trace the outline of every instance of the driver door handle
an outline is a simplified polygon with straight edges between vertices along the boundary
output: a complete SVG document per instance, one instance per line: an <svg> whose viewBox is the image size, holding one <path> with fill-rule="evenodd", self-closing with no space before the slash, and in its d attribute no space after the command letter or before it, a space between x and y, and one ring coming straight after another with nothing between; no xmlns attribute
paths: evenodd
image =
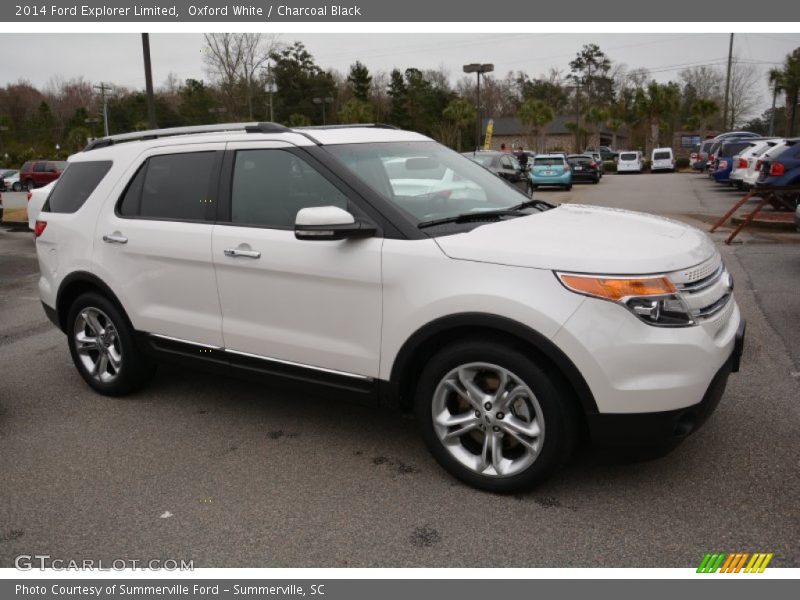
<svg viewBox="0 0 800 600"><path fill-rule="evenodd" d="M115 233L105 235L104 234L102 238L104 242L109 243L120 244L124 244L128 242L128 238L118 232L113 232Z"/></svg>
<svg viewBox="0 0 800 600"><path fill-rule="evenodd" d="M235 248L225 248L224 251L224 255L230 257L242 257L255 259L259 259L261 255L260 251L246 250Z"/></svg>

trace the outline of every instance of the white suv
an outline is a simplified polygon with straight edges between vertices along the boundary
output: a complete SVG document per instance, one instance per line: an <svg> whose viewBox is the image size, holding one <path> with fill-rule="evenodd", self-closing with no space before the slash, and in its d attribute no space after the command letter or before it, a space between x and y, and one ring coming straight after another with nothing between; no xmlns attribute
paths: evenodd
<svg viewBox="0 0 800 600"><path fill-rule="evenodd" d="M679 222L632 212L575 205L553 206L522 194L484 168L424 136L381 125L295 129L266 123L159 130L100 139L72 158L44 206L34 229L41 273L39 289L46 314L65 332L76 369L91 387L108 396L129 393L149 380L159 359L187 360L248 375L279 376L390 404L415 413L429 449L447 471L471 485L494 491L513 491L538 483L562 463L582 433L601 444L671 446L699 427L721 398L729 373L738 369L745 327L732 294L732 282L712 241L703 233Z"/></svg>

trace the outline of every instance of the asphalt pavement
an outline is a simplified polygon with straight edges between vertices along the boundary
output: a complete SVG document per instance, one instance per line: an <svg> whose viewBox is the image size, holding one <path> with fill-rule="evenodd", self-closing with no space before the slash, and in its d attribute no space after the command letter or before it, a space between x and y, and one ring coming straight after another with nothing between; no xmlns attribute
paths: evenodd
<svg viewBox="0 0 800 600"><path fill-rule="evenodd" d="M722 246L723 232L714 236L737 283L736 296L749 325L742 371L732 376L720 407L704 428L663 459L625 464L602 459L587 450L542 487L524 494L501 497L472 489L450 478L429 456L412 421L389 411L274 390L247 382L169 366L160 369L153 383L131 397L113 399L92 393L71 364L64 336L47 322L36 295L37 265L30 233L0 230L0 567L12 567L15 555L40 553L66 559L193 559L196 567L454 567L691 567L710 551L774 552L773 566L800 566L800 300L796 291L800 264L800 234L746 234L739 245ZM703 226L736 198L696 174L606 176L599 185L576 185L571 192L540 192L537 197L656 212Z"/></svg>

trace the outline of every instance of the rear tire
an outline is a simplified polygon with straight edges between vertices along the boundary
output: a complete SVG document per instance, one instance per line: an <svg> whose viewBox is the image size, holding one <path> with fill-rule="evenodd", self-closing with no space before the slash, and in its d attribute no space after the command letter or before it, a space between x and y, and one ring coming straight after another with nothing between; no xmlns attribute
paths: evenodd
<svg viewBox="0 0 800 600"><path fill-rule="evenodd" d="M415 413L425 442L438 463L453 476L472 486L492 492L509 493L530 488L546 480L554 470L568 459L576 439L576 419L573 400L558 383L521 351L498 342L483 342L470 340L447 346L429 360L420 377L415 396Z"/></svg>
<svg viewBox="0 0 800 600"><path fill-rule="evenodd" d="M148 382L155 372L155 362L136 347L133 329L118 308L100 293L88 292L78 297L71 305L67 316L66 329L69 348L74 363L81 376L95 391L108 396L121 396L134 392Z"/></svg>

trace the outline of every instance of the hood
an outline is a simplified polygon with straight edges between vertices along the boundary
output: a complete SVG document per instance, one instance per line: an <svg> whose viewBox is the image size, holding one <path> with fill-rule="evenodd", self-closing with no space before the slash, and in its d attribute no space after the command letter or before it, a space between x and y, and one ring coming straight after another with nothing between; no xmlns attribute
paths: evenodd
<svg viewBox="0 0 800 600"><path fill-rule="evenodd" d="M481 226L464 233L434 238L442 250L449 258L516 266L587 273L631 275L674 271L698 264L711 257L716 251L715 245L707 235L696 228L667 218L625 210L572 204L565 204L546 212Z"/></svg>

